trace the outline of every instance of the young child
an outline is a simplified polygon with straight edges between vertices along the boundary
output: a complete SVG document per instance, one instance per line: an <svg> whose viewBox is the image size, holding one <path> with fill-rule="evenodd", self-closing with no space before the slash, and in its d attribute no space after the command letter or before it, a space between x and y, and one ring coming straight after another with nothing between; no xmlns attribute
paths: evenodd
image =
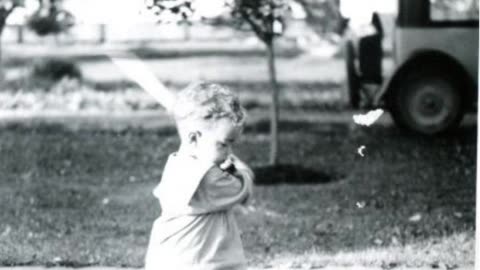
<svg viewBox="0 0 480 270"><path fill-rule="evenodd" d="M233 154L231 147L241 134L246 118L245 111L241 106L238 99L231 91L220 85L204 83L196 83L178 93L175 104L171 111L175 120L181 141L178 151L171 154L166 163L160 184L154 190L154 195L159 199L162 211L161 216L154 221L146 257L145 270L200 270L247 269L239 232L232 209L235 205L245 203L251 195L254 175L250 168Z"/></svg>

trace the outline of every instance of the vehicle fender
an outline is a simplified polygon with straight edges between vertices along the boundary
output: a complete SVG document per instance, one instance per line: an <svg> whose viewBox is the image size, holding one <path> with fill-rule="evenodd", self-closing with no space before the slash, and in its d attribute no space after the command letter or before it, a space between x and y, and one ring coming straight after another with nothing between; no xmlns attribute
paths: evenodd
<svg viewBox="0 0 480 270"><path fill-rule="evenodd" d="M420 51L414 54L406 61L399 65L394 72L387 77L380 89L375 95L373 99L373 105L376 107L384 107L385 103L385 99L397 86L409 71L422 65L430 65L438 67L439 65L448 67L449 72L457 77L459 81L466 84L465 87L466 89L465 94L469 95L467 100L472 100L473 97L476 100L475 92L476 84L474 80L472 80L465 69L452 57L442 52L428 50L430 51Z"/></svg>

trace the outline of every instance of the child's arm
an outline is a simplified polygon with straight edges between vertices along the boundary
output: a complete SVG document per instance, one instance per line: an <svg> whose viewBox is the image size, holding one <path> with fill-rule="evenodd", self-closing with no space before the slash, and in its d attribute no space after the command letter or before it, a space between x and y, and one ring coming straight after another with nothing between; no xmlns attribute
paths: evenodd
<svg viewBox="0 0 480 270"><path fill-rule="evenodd" d="M217 166L213 166L205 175L190 203L190 206L197 209L196 213L214 212L217 211L226 210L232 208L237 204L244 202L249 197L251 190L251 181L241 173L230 173L221 169Z"/></svg>
<svg viewBox="0 0 480 270"><path fill-rule="evenodd" d="M255 177L254 173L248 165L242 161L236 156L233 154L230 155L232 162L232 163L235 169L234 175L239 175L244 182L248 189L248 195L244 201L243 200L242 204L246 204L253 195L253 186Z"/></svg>

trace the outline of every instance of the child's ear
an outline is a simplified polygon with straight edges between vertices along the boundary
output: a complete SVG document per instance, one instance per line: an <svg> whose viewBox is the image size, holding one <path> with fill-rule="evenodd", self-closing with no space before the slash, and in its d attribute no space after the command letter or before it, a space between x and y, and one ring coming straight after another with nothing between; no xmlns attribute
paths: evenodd
<svg viewBox="0 0 480 270"><path fill-rule="evenodd" d="M196 131L194 132L190 132L188 135L188 142L191 143L196 143L201 135L201 132L200 131Z"/></svg>

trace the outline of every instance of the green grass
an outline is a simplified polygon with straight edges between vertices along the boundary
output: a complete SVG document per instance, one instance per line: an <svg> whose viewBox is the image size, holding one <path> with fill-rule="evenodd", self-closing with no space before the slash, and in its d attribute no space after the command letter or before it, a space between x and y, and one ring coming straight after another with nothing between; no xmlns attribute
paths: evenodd
<svg viewBox="0 0 480 270"><path fill-rule="evenodd" d="M407 136L390 127L353 128L347 124L319 124L308 122L281 122L281 165L276 171L264 165L268 155L267 125L261 121L249 126L237 150L238 154L256 169L259 178L254 203L239 219L246 252L251 265L257 266L306 263L324 265L364 265L368 266L433 265L438 262L461 266L473 264L473 235L475 219L475 166L476 136L475 127L467 126L449 136L430 138ZM59 264L77 266L90 264L141 267L152 222L159 215L159 207L151 192L161 175L166 156L179 145L173 127L144 130L139 128L120 131L90 130L71 131L53 124L11 125L1 127L0 139L0 265L39 264ZM366 156L362 158L356 152L360 145L366 145ZM418 213L422 214L419 221L413 222L408 219Z"/></svg>

